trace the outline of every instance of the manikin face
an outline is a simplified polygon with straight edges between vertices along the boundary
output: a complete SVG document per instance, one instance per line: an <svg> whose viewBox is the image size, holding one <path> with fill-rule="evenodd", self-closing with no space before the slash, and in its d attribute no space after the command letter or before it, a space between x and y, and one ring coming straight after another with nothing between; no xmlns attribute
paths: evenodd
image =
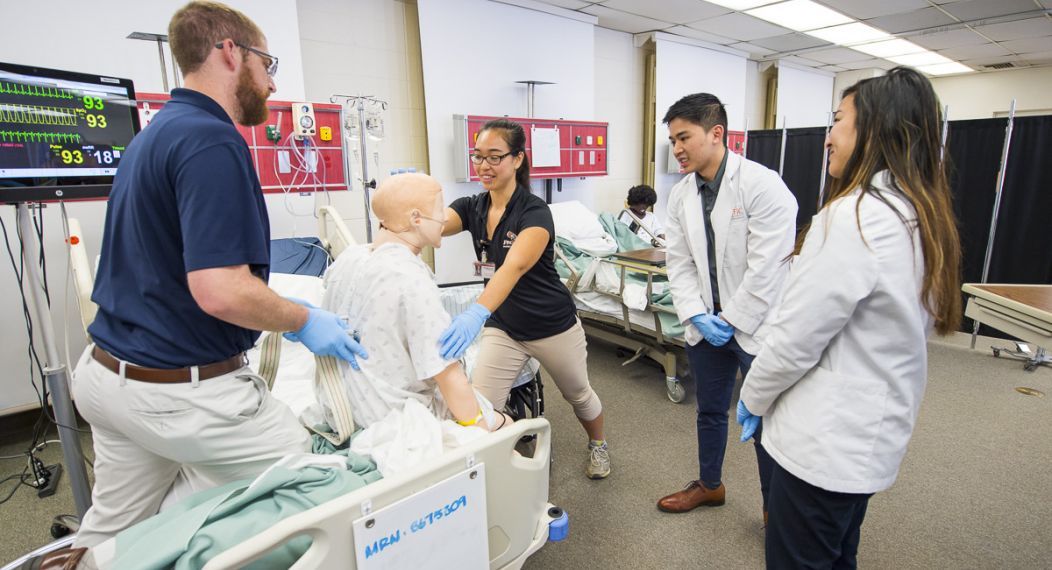
<svg viewBox="0 0 1052 570"><path fill-rule="evenodd" d="M267 63L262 56L243 49L245 56L239 73L235 94L240 110L240 116L237 122L244 126L255 126L263 123L268 119L267 98L277 89L273 80L266 72ZM267 47L265 39L262 46L252 46L266 53Z"/></svg>
<svg viewBox="0 0 1052 570"><path fill-rule="evenodd" d="M511 155L510 149L501 132L495 129L490 129L480 133L472 152L474 156L483 158L481 164L473 164L476 173L480 178L482 186L488 191L503 189L509 187L514 188L517 168L522 164L523 154ZM490 163L487 157L502 157L496 165Z"/></svg>
<svg viewBox="0 0 1052 570"><path fill-rule="evenodd" d="M828 173L835 178L839 178L843 175L846 165L854 150L857 142L856 119L856 111L854 103L854 95L849 95L842 99L839 107L834 116L834 123L828 134L825 145L828 150Z"/></svg>
<svg viewBox="0 0 1052 570"><path fill-rule="evenodd" d="M681 118L675 118L668 124L670 145L677 160L685 172L701 173L710 169L714 162L723 159L720 150L723 145L724 128L719 124L707 131L702 126Z"/></svg>
<svg viewBox="0 0 1052 570"><path fill-rule="evenodd" d="M420 238L421 245L429 245L435 248L440 248L442 239L442 231L446 216L446 210L443 192L439 191L436 196L430 212L419 212L412 216L412 222Z"/></svg>

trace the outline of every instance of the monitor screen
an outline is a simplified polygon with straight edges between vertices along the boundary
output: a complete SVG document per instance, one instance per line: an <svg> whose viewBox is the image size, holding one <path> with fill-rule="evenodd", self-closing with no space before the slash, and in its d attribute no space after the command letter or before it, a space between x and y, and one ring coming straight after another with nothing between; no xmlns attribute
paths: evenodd
<svg viewBox="0 0 1052 570"><path fill-rule="evenodd" d="M133 83L129 80L95 75L0 63L0 179L26 179L32 185L34 179L85 177L109 177L115 174L123 153L139 127Z"/></svg>

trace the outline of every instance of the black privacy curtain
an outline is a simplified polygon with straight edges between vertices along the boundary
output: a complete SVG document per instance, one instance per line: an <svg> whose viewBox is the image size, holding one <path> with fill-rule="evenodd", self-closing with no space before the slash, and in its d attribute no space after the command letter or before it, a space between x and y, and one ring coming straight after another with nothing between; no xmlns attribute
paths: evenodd
<svg viewBox="0 0 1052 570"><path fill-rule="evenodd" d="M797 199L798 206L797 225L798 230L808 223L816 212L821 175L825 134L825 127L787 129L784 166L782 177L787 186ZM760 130L748 132L747 158L778 172L781 152L782 130Z"/></svg>

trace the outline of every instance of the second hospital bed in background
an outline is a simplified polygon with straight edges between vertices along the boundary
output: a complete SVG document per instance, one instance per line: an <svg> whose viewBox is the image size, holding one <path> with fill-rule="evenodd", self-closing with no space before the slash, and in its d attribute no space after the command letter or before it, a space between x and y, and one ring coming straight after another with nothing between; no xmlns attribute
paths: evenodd
<svg viewBox="0 0 1052 570"><path fill-rule="evenodd" d="M663 368L667 396L672 402L680 403L687 397L680 378L687 370L684 353L683 327L674 310L664 262L664 250L653 248L610 214L597 215L575 200L551 205L556 235L556 266L564 283L573 295L583 325L587 334L631 351L632 355L623 365L647 356Z"/></svg>

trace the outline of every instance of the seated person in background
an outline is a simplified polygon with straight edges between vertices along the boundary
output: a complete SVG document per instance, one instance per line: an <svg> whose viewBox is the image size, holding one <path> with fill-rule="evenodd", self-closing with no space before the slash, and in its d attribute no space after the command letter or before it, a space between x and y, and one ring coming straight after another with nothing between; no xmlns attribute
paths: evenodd
<svg viewBox="0 0 1052 570"><path fill-rule="evenodd" d="M647 185L638 185L629 190L626 202L629 208L622 211L618 220L625 224L641 238L652 243L657 247L665 245L657 240L664 240L665 236L663 227L656 215L650 209L656 204L657 198L655 190ZM629 210L642 223L638 222L629 214Z"/></svg>
<svg viewBox="0 0 1052 570"><path fill-rule="evenodd" d="M441 304L438 288L431 271L418 256L424 246L440 247L445 210L442 189L436 180L424 174L411 173L394 176L384 181L373 196L372 209L382 224L373 243L350 247L341 254L325 274L326 288L323 306L356 325L372 358L359 361L360 371L340 363L356 425L365 428L383 419L393 409L401 410L408 399L415 399L433 412L440 419L452 419L465 426L476 426L493 431L513 421L507 416L494 410L492 405L471 387L459 360L444 360L439 353L439 337L452 320Z"/></svg>

